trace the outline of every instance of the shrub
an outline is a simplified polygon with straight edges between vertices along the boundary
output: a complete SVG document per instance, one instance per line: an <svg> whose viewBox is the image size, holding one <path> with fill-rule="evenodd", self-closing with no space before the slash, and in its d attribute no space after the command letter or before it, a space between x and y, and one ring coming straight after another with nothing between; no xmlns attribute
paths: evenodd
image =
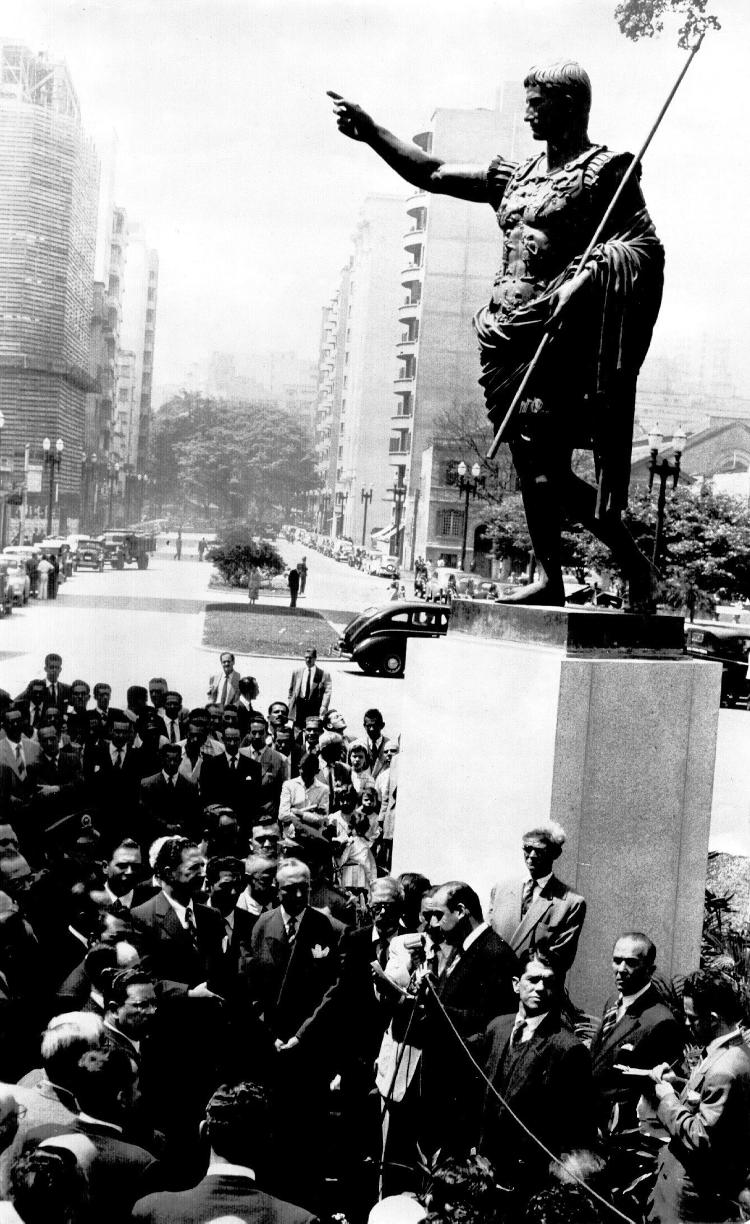
<svg viewBox="0 0 750 1224"><path fill-rule="evenodd" d="M232 532L227 539L216 544L211 551L211 560L225 581L231 586L239 587L245 585L251 568L255 568L267 575L280 574L284 569L284 563L277 549L269 541L256 539L240 532Z"/></svg>

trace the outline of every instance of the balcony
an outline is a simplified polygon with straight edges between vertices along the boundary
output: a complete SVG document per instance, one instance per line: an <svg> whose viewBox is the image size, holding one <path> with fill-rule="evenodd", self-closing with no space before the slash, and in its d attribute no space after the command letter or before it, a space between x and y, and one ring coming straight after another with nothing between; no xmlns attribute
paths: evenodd
<svg viewBox="0 0 750 1224"><path fill-rule="evenodd" d="M403 392L408 392L413 390L416 374L416 370L411 373L404 372L395 379L393 383L394 392L398 393Z"/></svg>
<svg viewBox="0 0 750 1224"><path fill-rule="evenodd" d="M411 216L416 210L425 209L428 203L429 197L428 193L422 192L417 192L406 200L406 211Z"/></svg>
<svg viewBox="0 0 750 1224"><path fill-rule="evenodd" d="M398 308L397 316L400 322L407 324L413 320L418 320L420 315L421 301L415 302L408 302L401 304Z"/></svg>
<svg viewBox="0 0 750 1224"><path fill-rule="evenodd" d="M413 263L406 266L400 273L400 280L402 285L407 289L414 284L421 284L423 279L424 267Z"/></svg>
<svg viewBox="0 0 750 1224"><path fill-rule="evenodd" d="M400 356L404 357L411 354L415 354L418 346L418 340L407 340L399 340L396 346L397 352Z"/></svg>
<svg viewBox="0 0 750 1224"><path fill-rule="evenodd" d="M410 407L408 411L403 411L402 405L398 404L394 409L391 415L391 420L394 422L410 422L413 418L413 409Z"/></svg>

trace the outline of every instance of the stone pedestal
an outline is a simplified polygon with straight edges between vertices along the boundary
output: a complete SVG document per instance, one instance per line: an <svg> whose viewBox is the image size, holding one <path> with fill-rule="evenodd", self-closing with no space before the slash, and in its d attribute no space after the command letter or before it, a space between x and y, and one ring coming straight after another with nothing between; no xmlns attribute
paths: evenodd
<svg viewBox="0 0 750 1224"><path fill-rule="evenodd" d="M563 826L568 838L555 872L588 901L588 913L576 961L567 981L572 996L585 1010L598 1012L612 987L611 950L616 936L627 929L644 930L657 944L659 969L670 976L698 967L722 666L692 659L683 653L683 622L678 616L641 617L610 611L538 608L459 601L455 605L447 638L410 642L405 679L394 871L421 870L435 882L462 878L474 886L485 906L494 882L525 871L520 846L523 832L552 818Z"/></svg>

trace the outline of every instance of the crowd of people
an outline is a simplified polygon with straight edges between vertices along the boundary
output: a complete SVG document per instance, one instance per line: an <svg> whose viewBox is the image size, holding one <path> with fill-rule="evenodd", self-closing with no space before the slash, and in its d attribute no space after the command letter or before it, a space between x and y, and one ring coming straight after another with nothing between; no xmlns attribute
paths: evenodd
<svg viewBox="0 0 750 1224"><path fill-rule="evenodd" d="M467 1221L726 1220L740 1218L750 1166L750 1063L737 984L724 972L697 970L676 990L658 971L657 950L646 932L624 931L612 950L613 993L597 1018L582 1016L564 988L586 917L586 902L555 873L565 838L560 826L543 824L523 835L524 879L495 887L486 907L466 880L431 881L418 870L391 875L399 742L373 707L354 729L333 705L333 682L310 649L291 676L288 691L260 711L258 684L224 651L201 707L183 710L180 693L159 676L127 690L125 705L114 707L109 683L62 679L63 660L53 652L18 696L0 693L0 1221L40 1222L277 1220L290 1224L342 1215L349 1221Z"/></svg>

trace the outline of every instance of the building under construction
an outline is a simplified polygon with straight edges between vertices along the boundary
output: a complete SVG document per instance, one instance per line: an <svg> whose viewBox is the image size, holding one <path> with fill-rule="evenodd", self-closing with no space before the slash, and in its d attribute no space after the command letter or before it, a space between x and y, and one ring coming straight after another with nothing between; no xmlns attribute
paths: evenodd
<svg viewBox="0 0 750 1224"><path fill-rule="evenodd" d="M0 406L5 416L0 463L7 477L10 460L17 480L23 479L24 455L31 472L42 467L42 442L45 437L65 443L58 480L60 518L78 514L86 394L93 386L89 370L99 172L97 153L82 128L78 101L66 66L31 52L26 46L0 42ZM48 482L42 478L40 494L33 496L34 483L29 479L30 507L47 504Z"/></svg>

